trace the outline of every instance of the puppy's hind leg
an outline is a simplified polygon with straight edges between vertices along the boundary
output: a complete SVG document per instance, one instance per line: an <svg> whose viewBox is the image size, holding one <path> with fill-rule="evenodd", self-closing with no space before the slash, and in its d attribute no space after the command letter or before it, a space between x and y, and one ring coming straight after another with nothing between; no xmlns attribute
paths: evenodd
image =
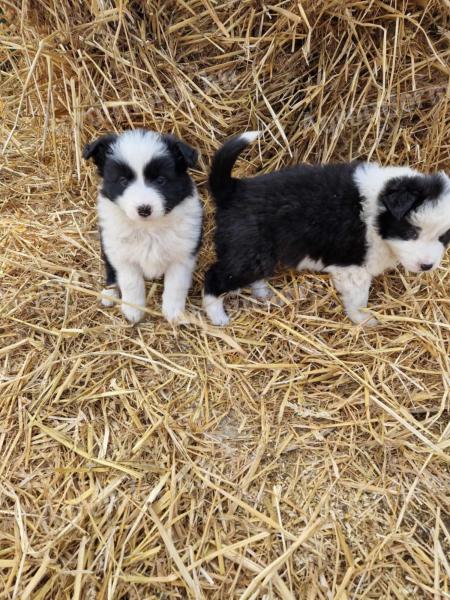
<svg viewBox="0 0 450 600"><path fill-rule="evenodd" d="M270 288L265 280L257 280L251 284L252 295L256 298L260 300L268 300L272 295Z"/></svg>
<svg viewBox="0 0 450 600"><path fill-rule="evenodd" d="M223 298L222 294L233 289L227 290L225 285L223 276L217 263L210 268L205 277L205 286L203 298L203 306L209 318L214 325L228 325L230 320L223 306Z"/></svg>
<svg viewBox="0 0 450 600"><path fill-rule="evenodd" d="M221 326L226 326L229 322L229 318L225 311L223 304L223 297L219 296L215 296L211 294L204 294L203 304L204 308L209 318L214 325Z"/></svg>
<svg viewBox="0 0 450 600"><path fill-rule="evenodd" d="M215 263L206 274L205 280L204 297L203 304L208 316L215 325L225 325L229 323L229 318L226 313L223 306L223 294L234 291L242 287L246 287L256 280L255 274L249 271L236 272L232 273L228 270L223 268L220 263Z"/></svg>

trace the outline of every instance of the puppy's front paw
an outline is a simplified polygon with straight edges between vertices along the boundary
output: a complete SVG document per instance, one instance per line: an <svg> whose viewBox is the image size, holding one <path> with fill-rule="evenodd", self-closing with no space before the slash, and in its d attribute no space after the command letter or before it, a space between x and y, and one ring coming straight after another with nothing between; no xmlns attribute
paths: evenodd
<svg viewBox="0 0 450 600"><path fill-rule="evenodd" d="M119 297L119 292L116 286L111 288L106 288L102 290L101 295L101 304L105 307L110 307L114 305L114 299Z"/></svg>
<svg viewBox="0 0 450 600"><path fill-rule="evenodd" d="M368 320L366 316L366 320L360 324L365 327L371 327L379 325L380 322L375 318L374 317L370 317Z"/></svg>
<svg viewBox="0 0 450 600"><path fill-rule="evenodd" d="M228 316L224 311L223 314L219 314L214 316L215 317L210 317L213 324L213 325L218 326L225 326L229 324L230 320Z"/></svg>
<svg viewBox="0 0 450 600"><path fill-rule="evenodd" d="M360 325L364 327L372 327L378 325L379 321L375 318L370 316L370 314L359 310L355 310L347 313L349 317L355 324Z"/></svg>
<svg viewBox="0 0 450 600"><path fill-rule="evenodd" d="M180 324L185 321L184 314L184 308L174 303L167 302L163 304L162 309L162 313L166 320L173 325Z"/></svg>
<svg viewBox="0 0 450 600"><path fill-rule="evenodd" d="M145 313L141 310L128 305L122 304L121 307L122 312L125 317L130 323L135 324L142 320Z"/></svg>

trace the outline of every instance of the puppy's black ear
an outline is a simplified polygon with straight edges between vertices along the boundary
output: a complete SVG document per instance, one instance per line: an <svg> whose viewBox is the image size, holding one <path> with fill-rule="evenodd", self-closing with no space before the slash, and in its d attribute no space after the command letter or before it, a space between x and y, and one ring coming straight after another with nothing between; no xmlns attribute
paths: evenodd
<svg viewBox="0 0 450 600"><path fill-rule="evenodd" d="M419 177L406 176L392 179L388 181L380 195L380 199L389 212L393 215L396 220L401 220L413 207L417 207L424 199L424 188Z"/></svg>
<svg viewBox="0 0 450 600"><path fill-rule="evenodd" d="M186 169L195 167L198 159L198 151L179 139L172 135L169 134L162 136L176 160L178 165Z"/></svg>
<svg viewBox="0 0 450 600"><path fill-rule="evenodd" d="M100 176L103 176L103 169L105 162L106 156L110 150L111 146L117 138L117 134L107 134L88 144L84 147L82 155L85 160L92 159L96 165Z"/></svg>

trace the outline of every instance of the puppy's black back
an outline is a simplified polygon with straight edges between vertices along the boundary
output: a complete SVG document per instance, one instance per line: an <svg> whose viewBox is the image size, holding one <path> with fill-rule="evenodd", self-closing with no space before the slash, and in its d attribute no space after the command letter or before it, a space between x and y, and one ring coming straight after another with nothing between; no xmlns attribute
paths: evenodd
<svg viewBox="0 0 450 600"><path fill-rule="evenodd" d="M218 203L216 217L217 224L216 243L219 261L228 263L234 269L246 269L253 265L260 278L271 274L276 264L293 267L306 257L321 262L326 266L333 265L344 266L362 264L366 251L366 227L361 215L361 198L352 176L358 163L351 164L315 166L301 165L278 172L241 180L234 178L232 191L225 200Z"/></svg>

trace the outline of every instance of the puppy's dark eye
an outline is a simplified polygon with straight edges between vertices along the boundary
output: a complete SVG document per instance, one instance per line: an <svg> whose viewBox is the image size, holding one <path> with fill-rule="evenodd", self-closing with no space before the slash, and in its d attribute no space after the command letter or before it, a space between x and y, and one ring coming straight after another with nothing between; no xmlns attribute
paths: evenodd
<svg viewBox="0 0 450 600"><path fill-rule="evenodd" d="M122 187L126 187L128 185L129 181L127 177L123 176L119 178L119 182Z"/></svg>
<svg viewBox="0 0 450 600"><path fill-rule="evenodd" d="M167 180L166 177L162 176L158 176L155 180L155 182L159 185L163 185L165 184Z"/></svg>
<svg viewBox="0 0 450 600"><path fill-rule="evenodd" d="M439 237L439 241L445 246L448 246L450 243L450 229L444 233L444 234Z"/></svg>

